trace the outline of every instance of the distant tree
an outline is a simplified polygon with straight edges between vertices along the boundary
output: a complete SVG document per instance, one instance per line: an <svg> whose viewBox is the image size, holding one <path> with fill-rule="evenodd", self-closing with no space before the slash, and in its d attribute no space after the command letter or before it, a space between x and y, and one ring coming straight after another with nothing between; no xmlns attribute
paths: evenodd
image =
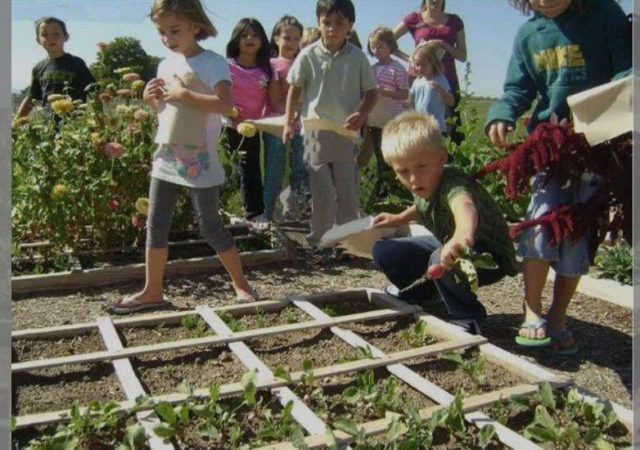
<svg viewBox="0 0 640 450"><path fill-rule="evenodd" d="M104 45L98 52L97 57L97 61L89 67L96 79L102 80L117 79L118 77L113 71L123 67L132 67L143 79L147 81L155 76L160 57L148 55L141 45L139 40L132 37L117 37L112 41Z"/></svg>

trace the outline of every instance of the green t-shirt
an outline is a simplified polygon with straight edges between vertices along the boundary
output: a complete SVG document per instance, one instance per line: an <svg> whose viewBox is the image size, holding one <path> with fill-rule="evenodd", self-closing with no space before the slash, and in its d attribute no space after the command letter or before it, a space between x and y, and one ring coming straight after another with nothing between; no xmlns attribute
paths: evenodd
<svg viewBox="0 0 640 450"><path fill-rule="evenodd" d="M455 231L455 223L450 204L455 197L461 194L467 194L472 198L478 214L478 222L474 243L474 250L491 253L500 270L507 275L515 275L517 271L514 246L509 237L508 226L497 204L486 190L458 168L451 166L445 166L443 172L441 181L433 196L429 199L414 196L414 202L422 224L428 229L444 244L452 237Z"/></svg>

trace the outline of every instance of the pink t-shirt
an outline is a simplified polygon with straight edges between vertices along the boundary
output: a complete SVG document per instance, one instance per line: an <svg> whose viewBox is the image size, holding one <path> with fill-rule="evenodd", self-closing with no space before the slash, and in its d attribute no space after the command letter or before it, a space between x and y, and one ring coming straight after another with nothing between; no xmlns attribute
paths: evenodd
<svg viewBox="0 0 640 450"><path fill-rule="evenodd" d="M446 24L440 26L436 26L427 24L423 21L422 16L419 12L413 12L404 17L403 22L413 37L416 45L423 41L428 41L432 39L440 39L451 45L455 45L457 38L457 33L465 28L463 22L456 14L449 14ZM447 51L442 59L444 74L452 88L455 92L459 90L459 85L454 58Z"/></svg>
<svg viewBox="0 0 640 450"><path fill-rule="evenodd" d="M240 65L233 59L228 59L229 70L232 82L232 94L233 102L240 110L240 114L233 122L234 127L245 120L250 119L258 119L264 117L265 113L265 109L268 103L268 94L269 76L261 67L252 67L248 68Z"/></svg>
<svg viewBox="0 0 640 450"><path fill-rule="evenodd" d="M405 89L409 89L408 72L399 62L392 60L391 62L384 64L379 62L373 65L372 68L374 75L379 87L393 90L395 91ZM401 101L396 101L395 111L394 109L395 116L399 114L403 111L403 107Z"/></svg>
<svg viewBox="0 0 640 450"><path fill-rule="evenodd" d="M276 58L271 58L270 60L271 66L275 79L280 80L286 80L289 71L293 63L293 60L278 57ZM301 122L298 117L295 121L293 127L294 132L300 131L302 127ZM281 115L274 111L269 102L268 101L267 110L267 115ZM286 83L287 87L282 93L284 99L286 100L289 88L290 87L288 83Z"/></svg>

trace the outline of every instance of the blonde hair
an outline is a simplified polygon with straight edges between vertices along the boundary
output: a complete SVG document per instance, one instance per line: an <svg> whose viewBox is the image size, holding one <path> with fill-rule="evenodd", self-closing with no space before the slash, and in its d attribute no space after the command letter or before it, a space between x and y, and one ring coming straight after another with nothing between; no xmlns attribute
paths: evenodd
<svg viewBox="0 0 640 450"><path fill-rule="evenodd" d="M315 27L308 27L304 29L300 43L300 47L301 49L307 46L320 39L321 35L319 29Z"/></svg>
<svg viewBox="0 0 640 450"><path fill-rule="evenodd" d="M411 62L415 64L415 61L424 57L430 65L434 68L434 72L439 75L443 74L444 69L441 61L438 56L438 52L439 46L431 43L426 42L418 45L414 50L411 57Z"/></svg>
<svg viewBox="0 0 640 450"><path fill-rule="evenodd" d="M381 145L382 154L385 161L389 165L395 160L405 158L419 152L440 150L444 148L444 141L438 121L431 115L414 112L406 112L401 114L386 124L383 130Z"/></svg>
<svg viewBox="0 0 640 450"><path fill-rule="evenodd" d="M379 26L372 31L369 36L367 46L368 51L370 55L373 55L371 48L371 41L376 39L387 44L389 47L392 54L396 52L398 49L397 41L393 32L390 28L386 27Z"/></svg>
<svg viewBox="0 0 640 450"><path fill-rule="evenodd" d="M151 8L150 17L153 22L159 17L168 14L174 14L183 17L201 29L196 36L196 40L200 41L210 37L215 37L217 34L217 30L207 16L202 5L199 0L155 0Z"/></svg>

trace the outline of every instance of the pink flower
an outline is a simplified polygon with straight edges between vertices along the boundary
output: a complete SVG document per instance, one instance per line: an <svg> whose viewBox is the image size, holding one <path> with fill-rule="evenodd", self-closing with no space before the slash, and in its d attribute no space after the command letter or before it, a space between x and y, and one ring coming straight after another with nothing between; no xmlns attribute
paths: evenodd
<svg viewBox="0 0 640 450"><path fill-rule="evenodd" d="M136 81L140 79L140 75L136 74L138 73L124 73L126 74L122 75L122 79L125 81L130 82Z"/></svg>
<svg viewBox="0 0 640 450"><path fill-rule="evenodd" d="M132 95L132 91L129 89L118 89L116 93L121 96L124 97L131 97Z"/></svg>
<svg viewBox="0 0 640 450"><path fill-rule="evenodd" d="M109 92L104 92L99 95L100 100L105 101L109 101L113 99L113 95Z"/></svg>
<svg viewBox="0 0 640 450"><path fill-rule="evenodd" d="M142 121L148 118L149 117L149 113L145 110L141 108L135 111L133 115L134 119L138 121Z"/></svg>
<svg viewBox="0 0 640 450"><path fill-rule="evenodd" d="M146 217L140 214L131 217L131 222L134 227L141 229L145 227L146 223Z"/></svg>
<svg viewBox="0 0 640 450"><path fill-rule="evenodd" d="M189 166L187 170L187 174L189 178L197 178L200 174L201 171L200 166L198 163L194 163Z"/></svg>
<svg viewBox="0 0 640 450"><path fill-rule="evenodd" d="M112 200L108 202L108 208L112 211L116 211L118 208L119 207L119 203L116 199L112 199Z"/></svg>
<svg viewBox="0 0 640 450"><path fill-rule="evenodd" d="M125 151L124 147L120 144L115 142L111 142L109 143L108 143L104 146L103 151L106 156L110 158L119 158Z"/></svg>
<svg viewBox="0 0 640 450"><path fill-rule="evenodd" d="M109 45L108 43L104 42L99 42L95 45L102 51L104 51Z"/></svg>

